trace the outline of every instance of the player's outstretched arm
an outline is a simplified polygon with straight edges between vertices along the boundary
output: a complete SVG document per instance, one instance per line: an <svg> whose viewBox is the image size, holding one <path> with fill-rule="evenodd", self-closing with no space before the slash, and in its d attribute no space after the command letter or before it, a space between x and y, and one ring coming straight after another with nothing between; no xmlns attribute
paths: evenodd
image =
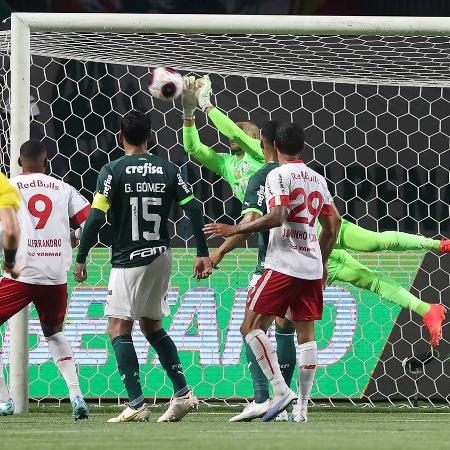
<svg viewBox="0 0 450 450"><path fill-rule="evenodd" d="M86 280L87 274L86 260L90 250L97 242L98 234L106 219L105 214L109 207L109 202L107 198L98 192L94 198L90 212L83 229L80 242L73 275L76 282L82 282Z"/></svg>
<svg viewBox="0 0 450 450"><path fill-rule="evenodd" d="M222 244L222 245L213 252L210 257L213 268L219 269L219 265L222 260L226 254L230 252L236 248L241 247L249 237L251 233L242 233L227 238ZM243 218L239 224L243 224L251 222L257 219L261 215L253 211L245 214Z"/></svg>
<svg viewBox="0 0 450 450"><path fill-rule="evenodd" d="M239 147L255 159L264 162L264 157L260 145L260 140L247 135L239 126L220 110L212 105L211 100L212 88L209 76L206 75L197 81L198 88L196 92L198 100L199 106L203 111L207 113L209 117L221 134L236 142Z"/></svg>
<svg viewBox="0 0 450 450"><path fill-rule="evenodd" d="M204 221L203 212L200 204L193 196L189 196L187 202L180 204L190 221L192 232L196 241L197 249L197 257L194 266L193 276L198 280L208 278L212 272L212 268L205 234L203 233Z"/></svg>
<svg viewBox="0 0 450 450"><path fill-rule="evenodd" d="M198 104L197 98L195 94L195 78L191 76L183 76L184 84L184 88L182 96L183 115L184 119L183 126L183 145L186 152L191 155L204 166L218 175L222 177L224 172L223 167L224 163L222 155L217 154L214 150L201 142L198 131L195 124L195 119L194 112Z"/></svg>
<svg viewBox="0 0 450 450"><path fill-rule="evenodd" d="M271 208L270 212L264 216L248 223L241 223L237 225L231 225L219 223L214 223L205 225L204 230L207 235L218 235L226 237L233 236L237 234L243 234L247 235L256 232L269 230L281 226L287 217L288 211L286 206L282 205L278 205Z"/></svg>

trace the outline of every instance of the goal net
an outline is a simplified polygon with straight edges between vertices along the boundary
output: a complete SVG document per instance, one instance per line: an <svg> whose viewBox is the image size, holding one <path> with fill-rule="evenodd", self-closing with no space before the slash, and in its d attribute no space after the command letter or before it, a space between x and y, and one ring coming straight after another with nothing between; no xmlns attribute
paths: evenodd
<svg viewBox="0 0 450 450"><path fill-rule="evenodd" d="M152 109L153 151L178 165L203 206L209 220L237 221L241 210L228 185L184 152L182 142L182 114L180 101L167 103L153 99L146 90L150 67L171 66L183 73L211 76L215 105L236 121L250 120L261 126L269 120L291 120L303 125L306 135L305 161L326 176L342 217L373 231L396 230L438 238L447 234L450 227L448 204L450 167L449 135L450 123L450 40L448 36L311 35L299 33L265 34L140 33L104 32L100 21L97 32L31 31L31 137L43 140L49 150L50 174L70 183L91 201L100 167L123 154L116 139L122 115L134 108ZM403 360L424 355L431 349L419 317L390 303L371 293L343 283L326 288L324 318L316 325L320 364L312 395L314 399L386 400L411 399L417 394L432 403L450 399L449 336L447 331L434 361L411 374ZM169 298L171 314L163 323L179 349L186 376L197 395L204 399L243 400L253 395L239 328L244 312L247 285L256 264L256 240L230 254L209 280L198 284L192 280L193 240L181 211L174 210L172 225L174 260ZM69 304L65 332L75 352L83 394L94 399L120 399L126 397L106 331L107 322L103 314L108 282L111 230L107 224L100 234L98 246L90 253L88 282L78 286L69 276ZM426 302L445 302L449 292L449 259L431 253L411 252L352 253L361 263L396 281ZM31 310L29 322L29 397L38 400L64 398L68 392L52 361L35 312ZM2 171L10 173L11 32L0 34L0 94ZM133 337L141 366L141 378L146 396L155 400L172 396L171 386L152 349L137 330ZM195 117L202 142L220 152L229 152L228 142L200 110ZM7 326L2 327L3 360L7 363L12 342Z"/></svg>

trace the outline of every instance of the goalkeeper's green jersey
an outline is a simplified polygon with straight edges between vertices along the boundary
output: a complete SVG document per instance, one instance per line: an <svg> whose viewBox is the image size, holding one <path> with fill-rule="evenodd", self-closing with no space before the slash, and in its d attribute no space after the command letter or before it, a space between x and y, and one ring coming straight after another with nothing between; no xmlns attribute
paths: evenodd
<svg viewBox="0 0 450 450"><path fill-rule="evenodd" d="M248 182L251 176L264 166L264 157L260 144L260 140L250 137L242 130L230 119L217 108L214 108L207 114L216 127L222 134L236 142L240 149L245 152L243 157L239 157L235 155L222 153L217 153L211 148L201 142L199 136L196 126L183 127L183 142L186 152L191 155L203 165L221 177L228 182L235 197L243 202Z"/></svg>

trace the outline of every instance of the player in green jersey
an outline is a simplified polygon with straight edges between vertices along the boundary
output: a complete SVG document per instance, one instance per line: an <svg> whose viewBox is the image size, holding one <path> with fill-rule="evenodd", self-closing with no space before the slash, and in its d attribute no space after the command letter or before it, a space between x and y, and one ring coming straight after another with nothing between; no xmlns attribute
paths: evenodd
<svg viewBox="0 0 450 450"><path fill-rule="evenodd" d="M196 80L191 76L185 76L182 100L184 121L183 132L183 143L185 150L203 165L229 183L234 196L242 202L249 178L264 165L264 156L260 146L259 127L251 122L243 122L235 123L211 103L210 96L212 91L209 76ZM231 154L217 153L211 148L201 142L195 123L194 112L198 105L209 117L218 130L230 140L230 146Z"/></svg>
<svg viewBox="0 0 450 450"><path fill-rule="evenodd" d="M336 280L350 283L357 287L369 290L379 295L392 303L411 310L421 315L430 333L432 345L437 345L440 338L445 309L443 305L429 304L421 301L393 280L364 266L344 250L339 249L332 252L328 261L328 274L327 285L333 284ZM278 165L276 152L272 146L277 122L269 122L261 131L261 137L267 164L255 174L250 179L244 200L242 213L244 217L241 222L250 222L266 213L266 206L264 192L265 181L269 172ZM254 402L248 405L242 413L232 418L231 421L251 420L264 414L270 405L269 396L268 381L260 369L250 349L246 345L246 353L252 377L255 395ZM276 329L277 353L284 378L289 385L291 381L296 363L296 353L294 339L294 331L288 320L276 318ZM228 238L211 256L212 266L217 268L220 262L226 254L235 248L242 246L248 236L240 234ZM264 261L269 233L259 233L258 263L253 277L250 286L254 286L264 270ZM360 239L367 240L367 248L377 248L377 244L373 242L381 233L374 233L357 226L349 222L343 221L340 234L350 232L344 228L350 226L352 231L358 231ZM417 238L416 249L427 248L428 241L433 241L419 236L406 235L405 239ZM346 245L346 239L340 236L340 245ZM403 233L398 233L401 241ZM360 251L365 251L359 246Z"/></svg>
<svg viewBox="0 0 450 450"><path fill-rule="evenodd" d="M137 111L131 111L122 118L120 138L125 150L124 156L105 165L99 173L96 192L82 235L74 271L75 280L81 282L87 278L86 259L90 249L96 244L98 234L108 211L113 233L111 268L105 312L109 319L109 334L115 353L119 372L129 396L128 407L117 417L112 418L108 422L148 421L149 413L143 397L139 374L139 365L131 334L135 320L139 321L140 329L157 354L161 363L174 387L174 397L167 411L159 418L158 422L178 421L198 405L198 401L187 385L175 344L162 327L161 319L170 312L167 301L167 295L172 261L168 228L169 213L174 199L182 207L190 220L197 245L197 256L194 266L194 275L199 279L207 277L212 273L205 236L202 230L204 223L201 205L194 199L190 187L184 182L177 167L167 161L146 151L151 132L150 116Z"/></svg>

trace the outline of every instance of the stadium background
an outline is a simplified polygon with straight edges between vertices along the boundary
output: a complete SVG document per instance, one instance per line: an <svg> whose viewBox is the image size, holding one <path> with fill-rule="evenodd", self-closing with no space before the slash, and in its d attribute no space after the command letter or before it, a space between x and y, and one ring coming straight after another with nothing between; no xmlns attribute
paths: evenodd
<svg viewBox="0 0 450 450"><path fill-rule="evenodd" d="M343 217L371 229L382 231L392 229L438 237L447 235L450 223L448 215L450 153L449 148L449 97L447 89L434 88L355 86L316 82L291 82L291 88L297 95L282 95L290 90L286 80L248 79L245 86L241 78L213 76L217 105L235 120L251 119L260 125L270 118L280 120L292 118L306 127L308 146L304 159L327 176ZM150 97L140 94L145 86L147 71L141 68L130 68L126 73L118 66L90 63L53 64L44 71L38 57L32 70L32 85L40 88L32 95L47 101L39 103L40 114L32 123L32 136L44 138L51 152L51 172L78 188L91 200L97 172L104 163L121 155L115 139L121 115L132 107L149 108ZM414 381L404 373L401 362L404 358L427 351L428 347L417 321L409 312L381 304L370 294L364 294L358 307L364 319L363 304L369 305L367 314L383 340L377 350L371 343L373 367L363 372L373 376L341 393L360 397L364 392L371 398L410 396L414 391ZM181 166L196 195L203 201L210 199L205 205L208 217L231 221L239 216L239 203L233 199L227 186L212 174L187 161L181 145L181 111L159 104L153 115L157 153L167 157L165 149L169 149L171 159ZM216 2L190 3L189 12L216 12L273 13L274 3L279 13L382 14L383 2L345 2L337 12L334 2L244 2ZM448 302L449 260L428 253L424 259L416 255L394 256L397 265L406 265L405 273L391 272L406 287L414 279L413 291L426 300ZM441 400L450 396L449 340L440 345L441 363L428 366L420 384L421 393ZM385 2L396 14L436 15L445 8L446 2L428 2L426 12L421 9L422 2L409 2L408 10L403 9L406 2ZM244 250L239 274L232 285L233 292L226 292L230 280L222 281L223 306L234 299L234 288L243 288L252 265ZM225 142L199 113L198 122L203 142L213 145L219 151L228 151ZM48 368L35 375L58 393L57 373ZM74 10L98 11L106 2L73 2L68 7ZM330 378L347 374L349 379L358 379L357 370L344 363L339 373L330 373ZM5 135L7 131L7 112L2 113L2 152L7 167ZM227 327L225 315L221 320L219 311L220 346L224 347ZM176 234L184 239L188 237L187 224L182 220L177 226ZM47 7L57 11L57 2L32 3L40 12ZM241 370L237 380L243 379L243 387L236 394L249 395L248 386ZM162 4L138 12L170 12ZM124 2L115 0L108 3L119 12L125 11ZM31 10L25 2L9 2L18 10ZM100 239L105 246L109 243L109 231L106 226ZM173 12L184 12L181 2L173 1ZM96 395L95 378L87 374L92 393ZM388 272L392 260L382 258L383 270ZM86 97L95 96L94 115ZM74 106L80 119L70 116L70 104ZM365 262L375 267L381 262L369 257ZM91 80L100 80L100 96L92 91L98 85ZM333 396L333 392L324 388L321 396ZM187 276L185 272L176 283L183 285ZM121 93L117 94L116 78L120 78ZM102 116L107 118L107 129L103 131ZM105 373L96 374L99 386ZM227 397L232 391L224 385L223 392ZM369 355L363 353L356 358L362 361ZM330 332L325 329L323 335L324 343ZM381 307L376 319L372 310ZM401 116L397 129L393 119ZM107 273L101 272L102 281L106 282ZM182 240L174 240L174 246L182 245ZM190 331L194 336L198 329L194 326ZM206 396L214 395L214 391L205 391ZM72 81L64 76L68 70ZM201 10L208 3L209 11ZM422 263L416 278L415 270ZM89 311L94 317L98 311ZM386 326L380 331L384 319Z"/></svg>

